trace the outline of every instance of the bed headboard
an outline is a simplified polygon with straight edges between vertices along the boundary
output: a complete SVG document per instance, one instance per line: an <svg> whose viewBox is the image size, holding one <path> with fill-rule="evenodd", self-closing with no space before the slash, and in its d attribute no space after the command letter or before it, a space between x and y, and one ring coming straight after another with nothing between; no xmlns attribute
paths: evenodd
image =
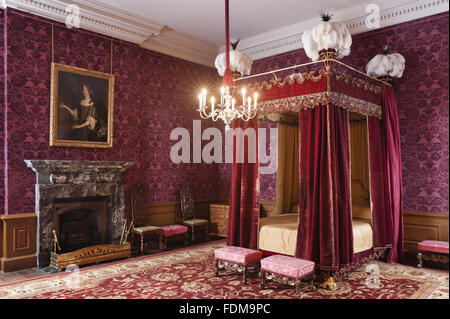
<svg viewBox="0 0 450 319"><path fill-rule="evenodd" d="M370 193L363 184L362 182L357 179L352 179L351 185L351 189L352 203L366 206L370 205Z"/></svg>
<svg viewBox="0 0 450 319"><path fill-rule="evenodd" d="M352 217L355 218L363 219L368 222L371 223L372 218L371 214L370 203L370 193L359 180L352 180L352 210Z"/></svg>

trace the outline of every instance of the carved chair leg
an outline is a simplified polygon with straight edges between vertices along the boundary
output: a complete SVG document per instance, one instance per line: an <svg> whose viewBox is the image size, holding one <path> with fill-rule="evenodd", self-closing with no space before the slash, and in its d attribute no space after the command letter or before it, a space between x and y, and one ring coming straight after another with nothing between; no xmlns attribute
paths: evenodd
<svg viewBox="0 0 450 319"><path fill-rule="evenodd" d="M167 242L165 237L161 235L159 239L160 243L160 249L162 250L166 250L167 248Z"/></svg>
<svg viewBox="0 0 450 319"><path fill-rule="evenodd" d="M145 235L141 234L141 248L140 246L141 250L141 254L143 257L144 253L144 236Z"/></svg>
<svg viewBox="0 0 450 319"><path fill-rule="evenodd" d="M192 226L191 231L191 242L194 243L195 241L195 228L196 227Z"/></svg>
<svg viewBox="0 0 450 319"><path fill-rule="evenodd" d="M422 254L423 253L419 252L417 254L418 262L417 268L418 266L418 268L422 268L423 267Z"/></svg>

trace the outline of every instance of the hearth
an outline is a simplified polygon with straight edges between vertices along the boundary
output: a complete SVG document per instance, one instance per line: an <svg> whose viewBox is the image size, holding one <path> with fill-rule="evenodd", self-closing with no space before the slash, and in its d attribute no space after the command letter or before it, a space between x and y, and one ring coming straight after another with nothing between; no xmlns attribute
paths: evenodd
<svg viewBox="0 0 450 319"><path fill-rule="evenodd" d="M36 173L36 203L37 225L37 267L47 267L50 263L50 251L53 251L53 230L57 234L63 253L75 250L82 250L86 247L101 246L118 244L121 236L121 232L124 224L125 204L124 186L122 180L122 173L135 164L131 162L62 161L49 160L25 160L26 164ZM108 246L107 249L113 249Z"/></svg>
<svg viewBox="0 0 450 319"><path fill-rule="evenodd" d="M55 232L59 241L60 248L59 253L64 253L74 251L78 249L101 244L106 244L111 242L107 226L108 214L108 198L97 198L87 199L79 198L81 199L59 200L55 200L53 205L54 215L54 220Z"/></svg>

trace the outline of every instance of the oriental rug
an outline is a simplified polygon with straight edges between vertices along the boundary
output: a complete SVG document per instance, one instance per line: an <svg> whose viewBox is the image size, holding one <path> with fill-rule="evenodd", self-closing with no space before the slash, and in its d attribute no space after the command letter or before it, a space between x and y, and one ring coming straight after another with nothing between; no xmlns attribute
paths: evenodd
<svg viewBox="0 0 450 319"><path fill-rule="evenodd" d="M250 276L246 285L242 283L241 276L226 273L214 278L213 255L214 249L225 246L224 240L143 257L135 258L93 267L84 268L77 272L68 273L64 272L0 286L0 298L52 299L139 298L172 299L196 298L219 299L227 298L242 299L264 299L269 298L278 299L295 298L294 289L287 286L269 284L268 288L261 290L256 276ZM303 293L301 299L392 299L429 298L449 298L449 274L447 270L419 269L404 265L376 262L372 263L379 269L379 283L376 287L367 284L369 275L363 266L337 282L338 288L332 291L323 289Z"/></svg>

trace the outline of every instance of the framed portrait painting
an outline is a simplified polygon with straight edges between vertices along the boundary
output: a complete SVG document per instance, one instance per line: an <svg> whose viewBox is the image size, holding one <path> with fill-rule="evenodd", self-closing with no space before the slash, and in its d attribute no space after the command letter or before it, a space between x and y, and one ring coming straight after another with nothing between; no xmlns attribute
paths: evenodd
<svg viewBox="0 0 450 319"><path fill-rule="evenodd" d="M85 69L52 63L51 70L50 145L55 146L84 147L111 148L113 144L113 113L114 91L114 75L112 74L98 72Z"/></svg>

